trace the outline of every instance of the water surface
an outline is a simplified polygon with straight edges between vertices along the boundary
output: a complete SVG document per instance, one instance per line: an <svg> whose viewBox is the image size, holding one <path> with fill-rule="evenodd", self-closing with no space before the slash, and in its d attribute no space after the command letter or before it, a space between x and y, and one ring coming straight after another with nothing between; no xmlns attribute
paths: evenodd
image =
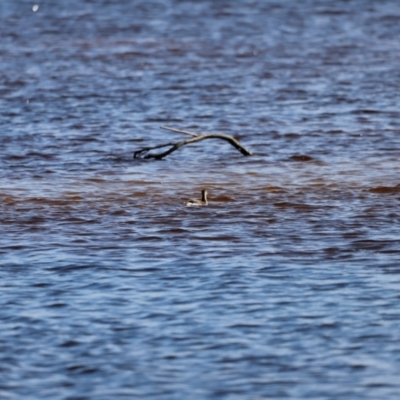
<svg viewBox="0 0 400 400"><path fill-rule="evenodd" d="M400 391L399 229L400 84L400 5L396 0L374 1L223 1L133 0L122 2L72 0L64 4L40 3L36 12L31 2L3 0L0 6L0 306L0 399L117 399L121 398L200 399L294 398L299 399L398 399ZM246 158L226 143L212 140L181 148L163 161L134 160L132 156L137 149L187 137L160 129L161 124L200 132L222 132L236 137L255 154ZM198 196L204 187L211 193L209 207L184 208L184 199Z"/></svg>

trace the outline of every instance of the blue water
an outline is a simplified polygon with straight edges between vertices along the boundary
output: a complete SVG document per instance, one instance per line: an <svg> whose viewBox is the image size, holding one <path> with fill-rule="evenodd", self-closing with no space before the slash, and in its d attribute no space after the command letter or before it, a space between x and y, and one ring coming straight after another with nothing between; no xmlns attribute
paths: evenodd
<svg viewBox="0 0 400 400"><path fill-rule="evenodd" d="M223 1L133 0L121 2L72 0L61 4L2 0L0 10L0 399L283 399L398 399L400 358L400 224L400 110L400 3L396 1ZM219 132L234 136L255 154L246 158L226 142L209 140L182 147L162 161L133 159L133 153L141 148L189 138L160 128L162 124L198 133ZM202 189L210 191L209 207L184 208L184 200L199 196Z"/></svg>

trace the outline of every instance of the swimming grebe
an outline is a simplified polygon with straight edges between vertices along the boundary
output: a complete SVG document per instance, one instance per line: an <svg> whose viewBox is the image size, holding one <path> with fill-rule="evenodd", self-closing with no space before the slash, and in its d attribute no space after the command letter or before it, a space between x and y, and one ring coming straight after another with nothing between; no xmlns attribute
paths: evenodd
<svg viewBox="0 0 400 400"><path fill-rule="evenodd" d="M189 200L184 204L187 206L206 206L208 205L207 194L208 194L207 190L202 190L201 193L202 193L202 197L201 200L197 199L193 199Z"/></svg>

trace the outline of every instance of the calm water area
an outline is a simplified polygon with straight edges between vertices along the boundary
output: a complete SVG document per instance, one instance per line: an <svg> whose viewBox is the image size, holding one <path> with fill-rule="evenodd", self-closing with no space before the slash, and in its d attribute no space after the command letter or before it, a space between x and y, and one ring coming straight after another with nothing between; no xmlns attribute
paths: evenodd
<svg viewBox="0 0 400 400"><path fill-rule="evenodd" d="M80 400L145 399L346 399L399 400L400 390L400 0L235 0L86 0L52 1L0 0L0 400L47 399ZM133 159L134 150L189 137L159 128L165 125L198 133L217 132L232 135L255 154L245 157L223 140L209 140L182 147L162 161ZM184 199L199 197L202 189L209 190L209 207L187 208Z"/></svg>

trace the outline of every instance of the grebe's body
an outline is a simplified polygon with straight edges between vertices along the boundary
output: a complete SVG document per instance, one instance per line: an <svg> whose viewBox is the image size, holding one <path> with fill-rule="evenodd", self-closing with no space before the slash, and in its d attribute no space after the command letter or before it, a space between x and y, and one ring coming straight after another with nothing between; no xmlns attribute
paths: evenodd
<svg viewBox="0 0 400 400"><path fill-rule="evenodd" d="M202 196L201 200L199 199L193 199L189 200L184 204L187 206L207 206L208 204L207 194L208 194L207 190L202 190Z"/></svg>

